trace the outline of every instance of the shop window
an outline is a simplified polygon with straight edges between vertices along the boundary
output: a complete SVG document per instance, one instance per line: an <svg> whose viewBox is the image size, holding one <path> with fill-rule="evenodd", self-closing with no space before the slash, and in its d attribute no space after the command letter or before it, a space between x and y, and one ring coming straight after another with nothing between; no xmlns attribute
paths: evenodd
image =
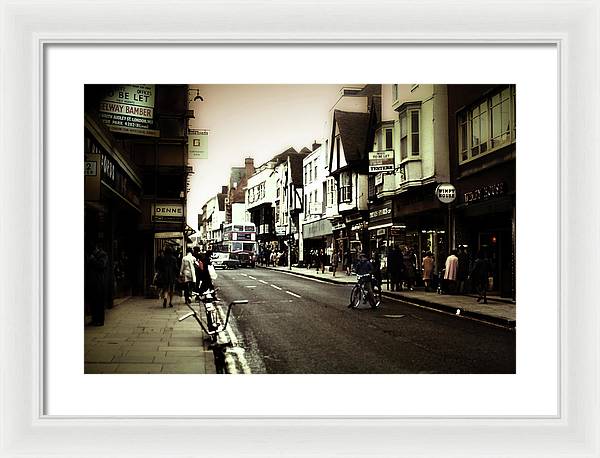
<svg viewBox="0 0 600 458"><path fill-rule="evenodd" d="M475 159L480 156L494 151L516 140L515 129L515 86L506 87L459 114L458 119L459 162L462 163Z"/></svg>

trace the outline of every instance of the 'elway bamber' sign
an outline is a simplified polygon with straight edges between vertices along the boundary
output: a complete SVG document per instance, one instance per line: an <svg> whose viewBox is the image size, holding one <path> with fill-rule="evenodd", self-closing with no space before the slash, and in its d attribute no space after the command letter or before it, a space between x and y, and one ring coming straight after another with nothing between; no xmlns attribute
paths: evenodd
<svg viewBox="0 0 600 458"><path fill-rule="evenodd" d="M99 113L100 117L110 130L115 132L138 135L149 136L158 136L159 132L153 128L154 120L154 99L155 89L154 85L119 85L111 87L100 102L99 107Z"/></svg>

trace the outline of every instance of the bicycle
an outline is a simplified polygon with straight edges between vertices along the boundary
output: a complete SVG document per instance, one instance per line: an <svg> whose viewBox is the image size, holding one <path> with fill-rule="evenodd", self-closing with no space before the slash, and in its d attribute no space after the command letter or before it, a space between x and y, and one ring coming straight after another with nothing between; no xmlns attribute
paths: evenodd
<svg viewBox="0 0 600 458"><path fill-rule="evenodd" d="M349 308L357 308L361 303L366 304L369 298L368 297L369 292L365 286L366 282L371 282L374 302L371 308L375 309L379 307L381 303L381 285L376 282L373 284L373 279L371 274L357 275L357 281L351 291Z"/></svg>
<svg viewBox="0 0 600 458"><path fill-rule="evenodd" d="M248 300L237 300L233 301L229 304L225 320L225 322L222 322L215 304L217 301L214 297L214 290L209 290L198 296L203 305L206 318L206 324L201 320L198 314L191 304L186 304L191 311L184 315L178 318L179 322L183 321L188 318L193 317L205 333L206 333L213 343L216 343L219 333L226 329L230 316L232 305L248 304Z"/></svg>

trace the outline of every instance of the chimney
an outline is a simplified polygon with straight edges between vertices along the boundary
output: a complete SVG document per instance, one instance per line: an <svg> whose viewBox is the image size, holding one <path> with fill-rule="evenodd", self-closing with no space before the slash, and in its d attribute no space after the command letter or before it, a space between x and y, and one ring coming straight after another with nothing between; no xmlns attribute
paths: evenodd
<svg viewBox="0 0 600 458"><path fill-rule="evenodd" d="M221 193L223 194L227 194L228 192L228 186L224 185L226 186L222 186L222 190Z"/></svg>
<svg viewBox="0 0 600 458"><path fill-rule="evenodd" d="M319 142L318 144L316 140L315 139L312 145L312 151L314 151L322 145Z"/></svg>
<svg viewBox="0 0 600 458"><path fill-rule="evenodd" d="M245 159L245 175L247 179L255 173L254 161L253 158L249 157Z"/></svg>

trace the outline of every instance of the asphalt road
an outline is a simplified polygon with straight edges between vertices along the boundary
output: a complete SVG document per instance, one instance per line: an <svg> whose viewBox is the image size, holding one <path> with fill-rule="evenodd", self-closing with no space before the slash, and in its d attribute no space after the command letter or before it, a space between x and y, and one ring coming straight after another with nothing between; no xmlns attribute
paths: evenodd
<svg viewBox="0 0 600 458"><path fill-rule="evenodd" d="M231 325L233 337L244 356L247 369L253 373L290 374L423 373L515 373L516 337L513 331L421 308L384 297L379 309L347 309L351 285L338 285L266 269L239 269L235 270L219 270L219 277L216 282L223 304L235 299L248 299L250 303L234 307Z"/></svg>

